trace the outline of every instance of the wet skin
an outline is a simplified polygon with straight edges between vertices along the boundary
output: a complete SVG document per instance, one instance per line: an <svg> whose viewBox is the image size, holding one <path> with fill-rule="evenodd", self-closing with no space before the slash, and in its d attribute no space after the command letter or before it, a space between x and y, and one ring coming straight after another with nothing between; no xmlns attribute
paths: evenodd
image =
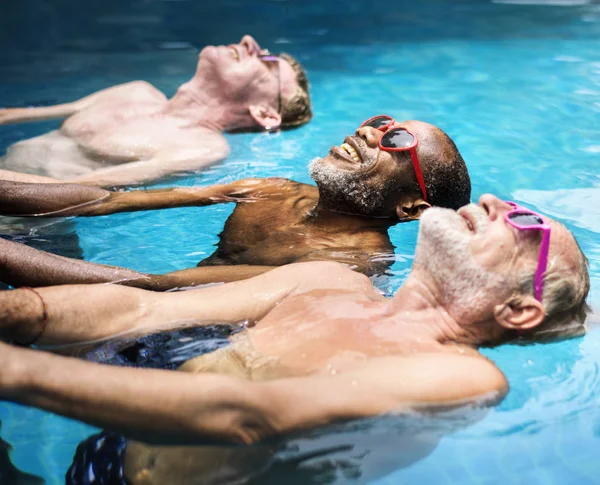
<svg viewBox="0 0 600 485"><path fill-rule="evenodd" d="M294 262L322 260L334 260L345 263L367 274L380 273L393 262L393 247L387 233L387 227L379 221L360 216L330 212L317 215L315 209L319 200L318 189L314 186L283 179L267 179L259 182L257 189L257 199L238 203L225 224L216 250L212 255L200 262L198 266L227 265L254 265L277 266Z"/></svg>
<svg viewBox="0 0 600 485"><path fill-rule="evenodd" d="M504 374L476 350L480 345L500 342L507 331L518 330L523 336L546 319L545 304L519 289L523 277L533 278L540 246L539 239L516 229L504 219L513 207L488 194L476 205L468 205L457 212L432 208L423 217L412 272L393 298L384 298L367 278L339 264L322 262L287 265L248 280L184 292L157 293L115 285L67 286L0 292L0 339L24 343L35 341L38 346L78 346L112 338L121 339L190 326L245 322L248 329L233 337L231 346L193 359L176 372L108 367L0 344L0 398L39 407L124 433L130 438L155 445L254 443L264 438L349 419L374 416L393 411L435 410L500 399L508 391ZM226 465L207 450L206 461L193 455L202 451L131 443L124 462L127 476L132 484L189 483L190 476L244 466L249 462L225 459ZM565 227L548 220L552 228L548 278L572 279L587 271L575 240ZM44 307L48 318L39 318Z"/></svg>
<svg viewBox="0 0 600 485"><path fill-rule="evenodd" d="M216 282L228 282L250 277L284 264L322 260L338 261L366 275L382 274L394 261L393 248L387 229L400 222L416 220L429 205L422 198L418 188L405 189L417 184L408 153L390 153L378 149L379 131L365 126L349 137L317 163L317 187L284 179L246 179L228 184L205 187L119 192L73 185L0 181L0 214L58 216L67 215L92 216L122 212L234 202L237 206L226 222L215 253L199 263L199 267L162 275L148 275L125 269L62 259L0 240L4 262L0 267L0 280L16 285L42 286L56 284L112 282L158 290ZM439 130L431 125L416 121L402 122L424 140L437 137ZM334 184L319 175L319 170L350 181ZM349 184L356 186L350 194L344 193ZM376 205L368 205L376 198ZM439 150L444 153L444 143Z"/></svg>
<svg viewBox="0 0 600 485"><path fill-rule="evenodd" d="M261 48L251 36L244 36L240 43L227 46L209 46L201 51L196 73L190 81L181 85L173 98L167 99L163 93L146 82L137 81L108 88L74 102L49 107L0 109L0 125L21 122L65 118L59 129L37 137L15 143L0 160L0 168L99 186L132 185L146 183L174 173L195 171L225 158L230 148L220 132L237 129L256 129L279 126L282 117L277 113L278 95L286 98L295 92L297 85L294 71L286 60L279 60L279 71L275 71L272 63L262 62L259 57Z"/></svg>

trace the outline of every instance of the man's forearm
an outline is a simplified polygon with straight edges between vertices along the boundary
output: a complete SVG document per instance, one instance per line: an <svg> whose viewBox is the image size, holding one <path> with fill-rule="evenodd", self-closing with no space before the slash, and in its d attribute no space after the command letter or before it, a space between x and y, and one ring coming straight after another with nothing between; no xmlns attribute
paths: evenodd
<svg viewBox="0 0 600 485"><path fill-rule="evenodd" d="M15 286L31 286L38 287L69 284L117 283L129 286L155 290L157 285L151 276L128 269L97 264L59 256L29 247L23 244L12 242L0 238L0 281Z"/></svg>
<svg viewBox="0 0 600 485"><path fill-rule="evenodd" d="M12 108L6 108L0 109L0 125L46 120L66 117L72 114L76 111L77 107L76 103L67 103L59 105L36 107Z"/></svg>
<svg viewBox="0 0 600 485"><path fill-rule="evenodd" d="M90 209L92 204L97 204L107 199L112 193L102 189L62 183L28 183L0 180L0 214L12 216L64 216L75 215Z"/></svg>
<svg viewBox="0 0 600 485"><path fill-rule="evenodd" d="M0 281L16 287L23 286L41 287L46 286L75 284L111 283L157 291L164 291L176 288L195 286L212 283L226 283L251 278L275 268L271 266L238 265L232 266L209 266L193 268L160 275L147 274L124 268L88 262L59 256L0 238Z"/></svg>
<svg viewBox="0 0 600 485"><path fill-rule="evenodd" d="M195 374L179 372L106 366L48 354L44 352L20 349L0 344L0 399L36 407L82 421L147 443L161 445L251 444L270 438L330 424L336 421L367 417L391 410L397 403L379 395L377 387L362 382L360 387L354 384L357 376L352 373L335 377L328 375L300 377L261 382L252 382L212 373ZM371 399L365 391L374 391Z"/></svg>
<svg viewBox="0 0 600 485"><path fill-rule="evenodd" d="M126 192L112 192L100 188L74 184L61 183L57 184L22 183L0 180L0 215L61 217L66 216L96 216L117 213L194 206L203 206L237 200L233 195L229 198L230 185L216 185L208 187L138 190Z"/></svg>
<svg viewBox="0 0 600 485"><path fill-rule="evenodd" d="M123 434L129 438L156 444L229 444L255 441L257 432L265 436L273 434L268 418L262 410L258 389L248 382L213 374L191 374L169 371L121 368L90 363L48 354L44 352L19 349L1 344L0 351L0 398L6 400L43 409Z"/></svg>

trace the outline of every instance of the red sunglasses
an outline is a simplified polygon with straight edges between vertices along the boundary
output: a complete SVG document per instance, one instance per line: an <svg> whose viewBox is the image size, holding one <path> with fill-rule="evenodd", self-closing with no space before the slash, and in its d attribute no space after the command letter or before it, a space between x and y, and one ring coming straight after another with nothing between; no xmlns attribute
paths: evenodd
<svg viewBox="0 0 600 485"><path fill-rule="evenodd" d="M411 158L414 172L422 194L423 200L427 202L427 196L425 184L418 156L416 150L418 144L418 140L416 136L405 128L401 127L394 127L395 121L392 117L385 115L378 115L367 120L361 124L361 128L366 126L371 127L383 132L379 140L378 145L380 150L391 152L396 152L409 151Z"/></svg>

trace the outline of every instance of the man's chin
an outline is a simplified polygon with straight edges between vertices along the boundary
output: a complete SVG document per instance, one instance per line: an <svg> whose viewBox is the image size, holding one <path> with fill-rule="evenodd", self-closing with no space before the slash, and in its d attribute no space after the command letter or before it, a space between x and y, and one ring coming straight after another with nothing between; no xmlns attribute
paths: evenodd
<svg viewBox="0 0 600 485"><path fill-rule="evenodd" d="M324 172L326 168L324 163L324 159L320 157L315 157L308 163L308 170L311 177L317 184L324 178Z"/></svg>
<svg viewBox="0 0 600 485"><path fill-rule="evenodd" d="M218 57L218 50L217 46L210 45L205 47L201 50L199 55L199 59L205 59L209 61L216 61Z"/></svg>

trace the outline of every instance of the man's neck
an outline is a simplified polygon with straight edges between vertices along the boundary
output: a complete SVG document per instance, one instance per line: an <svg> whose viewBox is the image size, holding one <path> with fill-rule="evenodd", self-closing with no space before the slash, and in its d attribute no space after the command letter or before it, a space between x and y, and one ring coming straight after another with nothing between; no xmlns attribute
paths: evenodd
<svg viewBox="0 0 600 485"><path fill-rule="evenodd" d="M458 322L442 302L440 291L428 278L418 272L413 270L404 284L396 293L391 302L391 312L399 323L407 332L419 334L421 339L432 341L445 345L450 344L459 344L476 347L488 341L492 333L500 335L501 329L491 321L473 322Z"/></svg>
<svg viewBox="0 0 600 485"><path fill-rule="evenodd" d="M200 81L196 78L193 78L179 87L176 93L168 102L163 112L171 116L185 119L189 122L190 126L204 127L212 131L223 132L231 126L232 122L232 117L231 108L226 101L212 96L203 87Z"/></svg>
<svg viewBox="0 0 600 485"><path fill-rule="evenodd" d="M344 211L343 208L332 208L324 201L319 197L315 206L308 212L307 216L309 220L314 223L320 223L337 228L342 228L346 231L357 229L365 230L370 229L387 234L387 230L398 222L388 218L367 216Z"/></svg>

